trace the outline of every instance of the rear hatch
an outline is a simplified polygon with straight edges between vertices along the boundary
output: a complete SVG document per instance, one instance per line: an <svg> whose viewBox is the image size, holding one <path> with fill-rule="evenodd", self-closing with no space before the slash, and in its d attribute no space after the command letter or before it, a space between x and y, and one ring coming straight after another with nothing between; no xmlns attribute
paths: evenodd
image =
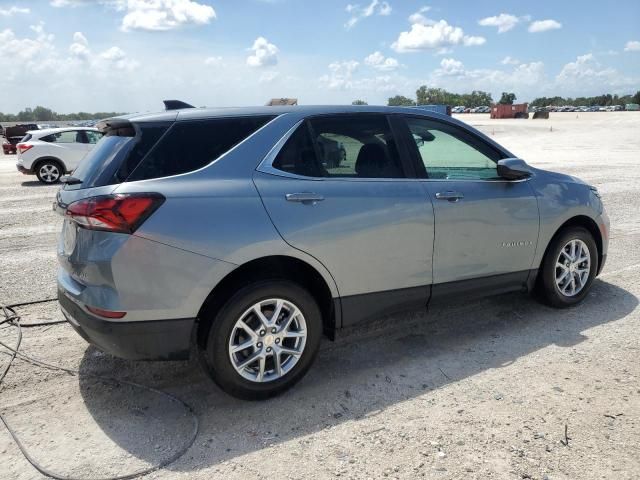
<svg viewBox="0 0 640 480"><path fill-rule="evenodd" d="M67 290L79 293L88 285L99 286L110 285L112 276L110 262L114 252L121 248L140 223L163 203L164 198L154 193L145 197L130 195L115 195L114 191L128 178L130 174L159 141L172 124L175 114L169 120L131 121L125 118L117 118L104 121L98 127L105 135L80 163L71 177L65 177L66 182L57 194L54 210L65 217L57 249L59 264L66 273L64 277Z"/></svg>

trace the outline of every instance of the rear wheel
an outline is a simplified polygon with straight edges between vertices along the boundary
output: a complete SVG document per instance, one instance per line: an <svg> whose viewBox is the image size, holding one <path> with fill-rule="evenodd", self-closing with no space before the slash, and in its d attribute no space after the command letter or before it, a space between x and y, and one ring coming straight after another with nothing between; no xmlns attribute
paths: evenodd
<svg viewBox="0 0 640 480"><path fill-rule="evenodd" d="M230 298L213 319L204 356L204 365L211 378L226 392L238 398L253 400L269 398L288 389L301 379L310 367L318 351L322 329L321 314L316 302L309 292L294 283L284 280L273 280L256 283L243 288Z"/></svg>
<svg viewBox="0 0 640 480"><path fill-rule="evenodd" d="M586 229L579 227L570 227L556 236L549 247L543 265L539 286L539 290L543 300L550 305L559 308L569 307L578 303L587 295L598 269L598 259L596 243L591 233Z"/></svg>
<svg viewBox="0 0 640 480"><path fill-rule="evenodd" d="M47 160L41 162L37 164L36 170L36 174L40 182L47 184L52 184L58 182L60 178L63 174L63 170L59 162L52 160Z"/></svg>

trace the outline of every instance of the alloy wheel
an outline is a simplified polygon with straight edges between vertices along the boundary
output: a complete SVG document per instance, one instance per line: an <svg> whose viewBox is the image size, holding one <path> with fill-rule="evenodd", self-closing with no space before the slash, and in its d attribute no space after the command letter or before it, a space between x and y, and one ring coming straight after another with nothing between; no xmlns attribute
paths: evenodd
<svg viewBox="0 0 640 480"><path fill-rule="evenodd" d="M566 243L564 247L561 249L555 264L555 282L557 287L561 294L567 297L573 297L582 291L588 281L591 267L591 259L590 252L586 244L582 240L574 239Z"/></svg>
<svg viewBox="0 0 640 480"><path fill-rule="evenodd" d="M260 383L269 382L283 377L298 363L304 350L307 338L307 328L304 316L297 306L290 301L278 298L262 300L255 304L244 312L236 322L232 330L228 346L228 350L232 365L238 374L250 381Z"/></svg>
<svg viewBox="0 0 640 480"><path fill-rule="evenodd" d="M57 166L52 164L44 164L39 168L40 177L47 183L55 183L60 177L60 172Z"/></svg>

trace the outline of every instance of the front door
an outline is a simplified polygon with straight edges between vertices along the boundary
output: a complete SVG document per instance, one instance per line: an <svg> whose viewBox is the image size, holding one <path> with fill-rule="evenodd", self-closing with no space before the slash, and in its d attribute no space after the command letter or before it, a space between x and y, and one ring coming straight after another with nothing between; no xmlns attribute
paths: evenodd
<svg viewBox="0 0 640 480"><path fill-rule="evenodd" d="M490 277L481 282L490 291L492 286L503 288L502 282L510 282L516 287L525 282L532 265L538 239L539 217L537 201L528 180L510 181L497 177L497 162L503 155L479 137L455 125L418 117L406 117L407 124L415 141L417 151L426 171L427 178L423 182L427 194L433 203L435 215L435 229L433 273L434 285ZM441 290L434 287L434 293Z"/></svg>
<svg viewBox="0 0 640 480"><path fill-rule="evenodd" d="M419 180L407 178L406 161L400 152L386 116L374 114L320 116L302 123L288 140L271 164L255 173L254 180L273 223L287 243L315 257L329 270L335 280L342 298L343 326L384 312L427 304L432 278L433 213L431 202L425 202L423 186Z"/></svg>

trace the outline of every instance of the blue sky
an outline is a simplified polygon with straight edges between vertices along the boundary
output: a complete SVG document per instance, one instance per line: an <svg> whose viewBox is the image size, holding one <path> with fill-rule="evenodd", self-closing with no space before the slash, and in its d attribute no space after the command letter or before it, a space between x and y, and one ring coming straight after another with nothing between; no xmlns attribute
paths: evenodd
<svg viewBox="0 0 640 480"><path fill-rule="evenodd" d="M106 110L145 111L158 109L163 98L179 98L197 105L220 106L263 104L271 97L298 97L303 104L349 103L356 98L379 104L395 94L413 96L419 85L439 86L458 93L482 88L497 97L504 90L514 91L521 100L556 94L571 96L611 93L633 93L640 89L640 1L618 0L611 8L585 1L489 1L435 0L430 2L401 0L0 0L0 111L15 112L27 106L44 105L61 112Z"/></svg>

